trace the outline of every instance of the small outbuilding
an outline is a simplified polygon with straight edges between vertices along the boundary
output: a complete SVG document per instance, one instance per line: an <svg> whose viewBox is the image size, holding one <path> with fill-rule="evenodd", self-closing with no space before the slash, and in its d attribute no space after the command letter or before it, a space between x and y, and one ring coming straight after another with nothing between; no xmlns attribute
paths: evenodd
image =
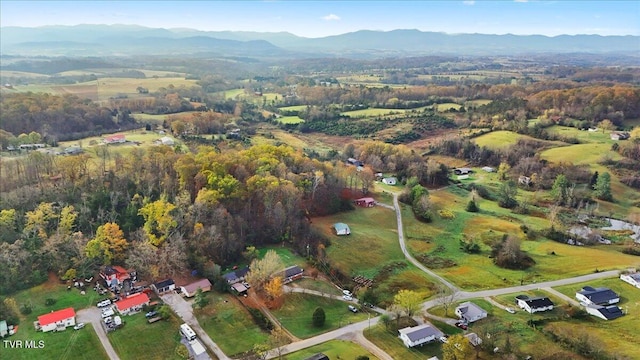
<svg viewBox="0 0 640 360"><path fill-rule="evenodd" d="M363 207L374 207L376 203L376 202L373 198L369 197L364 197L366 198L362 198L354 200L355 205Z"/></svg>
<svg viewBox="0 0 640 360"><path fill-rule="evenodd" d="M288 267L283 271L283 283L286 284L301 278L303 277L303 269L296 265Z"/></svg>
<svg viewBox="0 0 640 360"><path fill-rule="evenodd" d="M464 168L458 168L454 169L454 174L457 175L464 175L469 174L473 172L474 171L470 168L462 167Z"/></svg>
<svg viewBox="0 0 640 360"><path fill-rule="evenodd" d="M620 279L638 288L640 288L640 272L634 272L636 273L632 273L624 274L620 275Z"/></svg>
<svg viewBox="0 0 640 360"><path fill-rule="evenodd" d="M335 223L333 226L336 235L349 235L350 233L350 229L348 225L344 223Z"/></svg>
<svg viewBox="0 0 640 360"><path fill-rule="evenodd" d="M490 172L489 173L495 172L495 169L493 167L485 166L486 167L482 167L482 170L486 172Z"/></svg>
<svg viewBox="0 0 640 360"><path fill-rule="evenodd" d="M383 178L382 181L384 184L394 186L397 184L397 178L395 177L385 177L387 178Z"/></svg>
<svg viewBox="0 0 640 360"><path fill-rule="evenodd" d="M305 360L330 360L328 356L322 353L318 353L304 359Z"/></svg>
<svg viewBox="0 0 640 360"><path fill-rule="evenodd" d="M200 289L205 292L211 291L212 285L209 280L205 278L206 279L201 279L190 284L181 287L181 291L184 296L189 297L194 297L198 289Z"/></svg>
<svg viewBox="0 0 640 360"><path fill-rule="evenodd" d="M168 279L152 284L151 286L158 294L162 294L167 292L172 291L175 289L175 283L173 279Z"/></svg>
<svg viewBox="0 0 640 360"><path fill-rule="evenodd" d="M232 291L239 295L246 294L248 290L248 289L244 284L240 282L237 282L231 285L231 287Z"/></svg>

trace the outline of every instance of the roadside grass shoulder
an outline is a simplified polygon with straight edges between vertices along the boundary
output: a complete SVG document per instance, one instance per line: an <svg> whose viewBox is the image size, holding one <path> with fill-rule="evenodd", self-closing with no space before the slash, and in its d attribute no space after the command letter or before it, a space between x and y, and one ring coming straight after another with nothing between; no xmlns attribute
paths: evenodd
<svg viewBox="0 0 640 360"><path fill-rule="evenodd" d="M324 343L301 350L283 357L288 360L303 360L317 353L323 353L331 359L355 359L360 356L366 356L371 360L377 360L378 358L359 345L349 341L341 340L331 340Z"/></svg>
<svg viewBox="0 0 640 360"><path fill-rule="evenodd" d="M111 333L108 334L109 340L120 358L124 360L131 359L154 359L161 360L168 359L174 360L181 359L176 352L176 347L183 346L180 342L179 326L181 321L173 315L168 319L149 324L143 312L134 315L122 317L124 326Z"/></svg>
<svg viewBox="0 0 640 360"><path fill-rule="evenodd" d="M362 312L354 313L348 310L349 303L338 300L307 294L295 293L285 294L284 304L278 309L271 311L285 328L299 338L306 338L339 328L346 325L368 319L366 314ZM312 315L317 307L321 307L325 312L326 318L324 326L319 328L313 326L312 321Z"/></svg>
<svg viewBox="0 0 640 360"><path fill-rule="evenodd" d="M207 306L194 312L199 323L203 329L222 350L229 356L235 356L243 354L251 350L254 344L261 344L267 341L269 334L258 327L253 320L247 311L238 301L233 295L214 292L209 292L206 296L210 302Z"/></svg>

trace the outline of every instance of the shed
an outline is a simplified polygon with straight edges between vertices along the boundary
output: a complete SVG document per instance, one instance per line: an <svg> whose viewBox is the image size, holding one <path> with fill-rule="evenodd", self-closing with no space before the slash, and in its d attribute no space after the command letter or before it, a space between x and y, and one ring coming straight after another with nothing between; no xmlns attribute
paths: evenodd
<svg viewBox="0 0 640 360"><path fill-rule="evenodd" d="M336 235L349 235L350 233L350 229L348 225L344 223L335 223L333 226L334 230L336 233Z"/></svg>
<svg viewBox="0 0 640 360"><path fill-rule="evenodd" d="M397 178L395 177L387 177L382 179L382 182L387 185L392 185L392 186L397 184Z"/></svg>
<svg viewBox="0 0 640 360"><path fill-rule="evenodd" d="M174 139L170 137L166 136L165 136L161 138L160 137L159 142L164 145L173 146L175 143Z"/></svg>
<svg viewBox="0 0 640 360"><path fill-rule="evenodd" d="M330 360L328 356L322 353L318 353L304 359L305 360Z"/></svg>
<svg viewBox="0 0 640 360"><path fill-rule="evenodd" d="M355 205L363 207L371 207L375 206L375 202L376 203L374 199L370 197L364 197L366 198L362 198L354 200Z"/></svg>
<svg viewBox="0 0 640 360"><path fill-rule="evenodd" d="M175 282L171 279L167 279L153 284L151 286L158 294L162 294L171 291L175 289Z"/></svg>
<svg viewBox="0 0 640 360"><path fill-rule="evenodd" d="M241 282L237 282L231 285L231 289L238 294L242 294L247 292L248 288L242 283Z"/></svg>
<svg viewBox="0 0 640 360"><path fill-rule="evenodd" d="M481 168L483 169L482 170L486 172L493 172L496 170L492 167L486 166Z"/></svg>

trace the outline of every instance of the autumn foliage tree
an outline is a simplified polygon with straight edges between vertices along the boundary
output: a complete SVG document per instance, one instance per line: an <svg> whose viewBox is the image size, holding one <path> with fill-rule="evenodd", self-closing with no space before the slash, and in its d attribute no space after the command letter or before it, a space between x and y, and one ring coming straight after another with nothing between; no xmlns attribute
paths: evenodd
<svg viewBox="0 0 640 360"><path fill-rule="evenodd" d="M257 291L265 289L265 285L274 279L276 274L284 269L284 266L278 254L274 250L269 250L262 259L257 259L252 262L249 268L250 270L247 276L247 280Z"/></svg>
<svg viewBox="0 0 640 360"><path fill-rule="evenodd" d="M89 258L98 258L105 264L109 264L122 262L124 259L125 252L129 245L123 233L118 224L114 223L107 223L97 228L95 238L89 241L86 246L86 253Z"/></svg>
<svg viewBox="0 0 640 360"><path fill-rule="evenodd" d="M412 290L406 290L402 289L394 297L393 303L405 312L407 316L412 317L416 311L420 309L422 297L419 293Z"/></svg>
<svg viewBox="0 0 640 360"><path fill-rule="evenodd" d="M282 277L278 276L275 276L269 281L265 284L264 288L269 298L273 300L279 297L283 294L283 281Z"/></svg>

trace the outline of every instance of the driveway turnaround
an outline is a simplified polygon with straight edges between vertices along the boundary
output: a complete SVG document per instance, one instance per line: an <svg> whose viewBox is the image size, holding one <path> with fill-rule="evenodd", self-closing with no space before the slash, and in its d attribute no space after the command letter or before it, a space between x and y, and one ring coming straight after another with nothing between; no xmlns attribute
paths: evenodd
<svg viewBox="0 0 640 360"><path fill-rule="evenodd" d="M112 360L118 360L120 359L111 344L107 336L106 332L102 323L101 310L96 307L92 307L85 309L77 311L77 322L91 323L94 329L97 334L100 341L108 356Z"/></svg>

